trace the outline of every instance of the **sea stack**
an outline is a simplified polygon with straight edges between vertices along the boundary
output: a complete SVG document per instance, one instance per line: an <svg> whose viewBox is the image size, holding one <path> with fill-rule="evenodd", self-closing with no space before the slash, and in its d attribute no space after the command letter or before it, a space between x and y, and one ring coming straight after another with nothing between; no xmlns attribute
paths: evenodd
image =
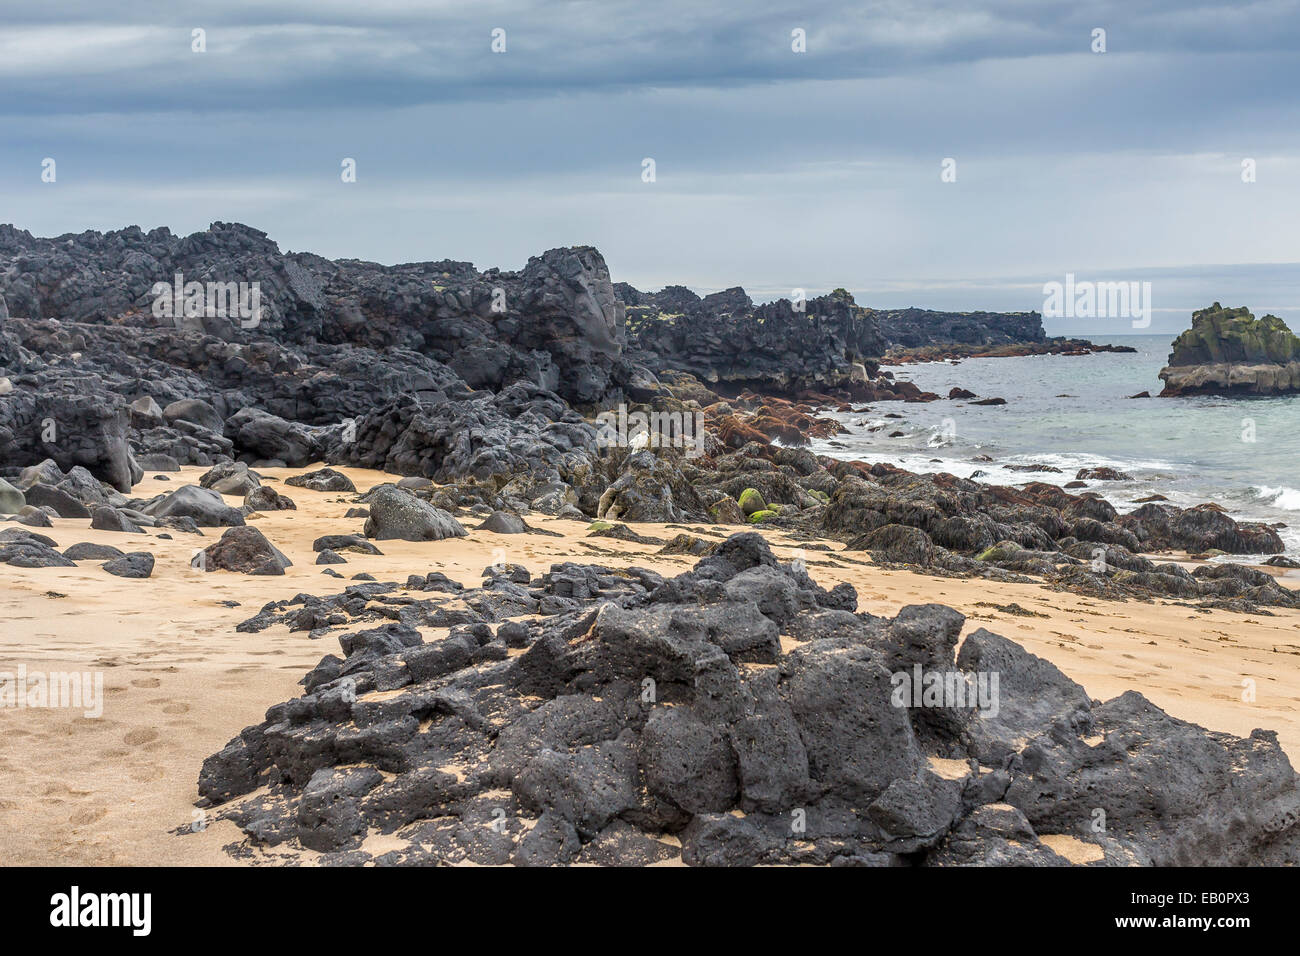
<svg viewBox="0 0 1300 956"><path fill-rule="evenodd" d="M1159 377L1165 384L1161 397L1199 394L1234 395L1272 395L1300 391L1300 340L1280 318L1268 314L1257 320L1245 307L1225 309L1216 301L1211 307L1193 313L1193 326L1176 339L1166 367L1160 371Z"/></svg>

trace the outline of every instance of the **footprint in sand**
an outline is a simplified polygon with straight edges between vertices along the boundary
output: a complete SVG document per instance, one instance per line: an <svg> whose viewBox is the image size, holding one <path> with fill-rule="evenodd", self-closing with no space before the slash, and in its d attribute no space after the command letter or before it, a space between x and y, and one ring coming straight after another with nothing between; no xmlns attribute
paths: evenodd
<svg viewBox="0 0 1300 956"><path fill-rule="evenodd" d="M130 681L133 687L148 689L160 688L161 682L158 678L141 678Z"/></svg>
<svg viewBox="0 0 1300 956"><path fill-rule="evenodd" d="M189 704L178 702L168 702L162 708L163 712L169 714L183 714L188 713L191 708Z"/></svg>
<svg viewBox="0 0 1300 956"><path fill-rule="evenodd" d="M94 808L85 808L77 811L70 816L69 822L75 826L82 826L94 823L103 818L107 815L108 811L107 807L98 807Z"/></svg>
<svg viewBox="0 0 1300 956"><path fill-rule="evenodd" d="M159 737L158 731L151 728L139 728L129 731L123 738L123 742L131 746L140 746L155 740Z"/></svg>

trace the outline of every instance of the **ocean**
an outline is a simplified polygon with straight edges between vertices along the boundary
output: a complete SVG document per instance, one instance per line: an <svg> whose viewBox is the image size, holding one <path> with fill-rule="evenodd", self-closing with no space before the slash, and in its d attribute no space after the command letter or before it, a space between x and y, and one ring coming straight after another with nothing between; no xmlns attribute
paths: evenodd
<svg viewBox="0 0 1300 956"><path fill-rule="evenodd" d="M831 413L849 429L849 434L812 442L812 451L832 457L887 462L914 472L943 472L995 484L1022 485L1036 480L1064 485L1083 467L1111 466L1130 474L1132 482L1089 481L1087 489L1102 494L1122 513L1138 507L1133 499L1158 492L1180 507L1206 502L1217 502L1238 519L1297 525L1278 529L1290 557L1300 557L1300 396L1269 398L1128 398L1145 390L1157 396L1162 384L1156 375L1168 358L1171 335L1090 337L1093 342L1133 346L1136 353L1100 353L1083 356L1034 356L886 366L895 376L946 398L926 405L879 401L866 413ZM945 397L953 387L965 388L981 398L1002 397L1004 406L977 406ZM1045 464L1062 469L1062 474L1014 472L1001 467L1008 464ZM973 460L982 454L994 458L992 463Z"/></svg>

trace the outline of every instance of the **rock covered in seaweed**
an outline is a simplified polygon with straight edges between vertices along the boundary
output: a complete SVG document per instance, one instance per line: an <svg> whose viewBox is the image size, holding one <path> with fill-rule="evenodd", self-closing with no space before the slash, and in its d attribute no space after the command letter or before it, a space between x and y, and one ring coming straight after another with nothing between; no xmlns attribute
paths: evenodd
<svg viewBox="0 0 1300 956"><path fill-rule="evenodd" d="M1244 307L1226 309L1216 302L1210 308L1194 312L1192 326L1174 341L1167 365L1158 375L1165 384L1161 397L1195 394L1264 395L1300 391L1300 339L1276 316L1266 315L1258 319Z"/></svg>

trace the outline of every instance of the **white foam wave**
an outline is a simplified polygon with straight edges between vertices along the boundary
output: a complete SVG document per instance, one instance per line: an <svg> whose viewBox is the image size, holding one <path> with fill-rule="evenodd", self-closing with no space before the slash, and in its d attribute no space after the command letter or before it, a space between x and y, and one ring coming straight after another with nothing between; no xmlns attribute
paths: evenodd
<svg viewBox="0 0 1300 956"><path fill-rule="evenodd" d="M1255 490L1258 496L1273 507L1288 511L1300 510L1300 489L1283 486L1274 487L1266 486L1256 486Z"/></svg>

